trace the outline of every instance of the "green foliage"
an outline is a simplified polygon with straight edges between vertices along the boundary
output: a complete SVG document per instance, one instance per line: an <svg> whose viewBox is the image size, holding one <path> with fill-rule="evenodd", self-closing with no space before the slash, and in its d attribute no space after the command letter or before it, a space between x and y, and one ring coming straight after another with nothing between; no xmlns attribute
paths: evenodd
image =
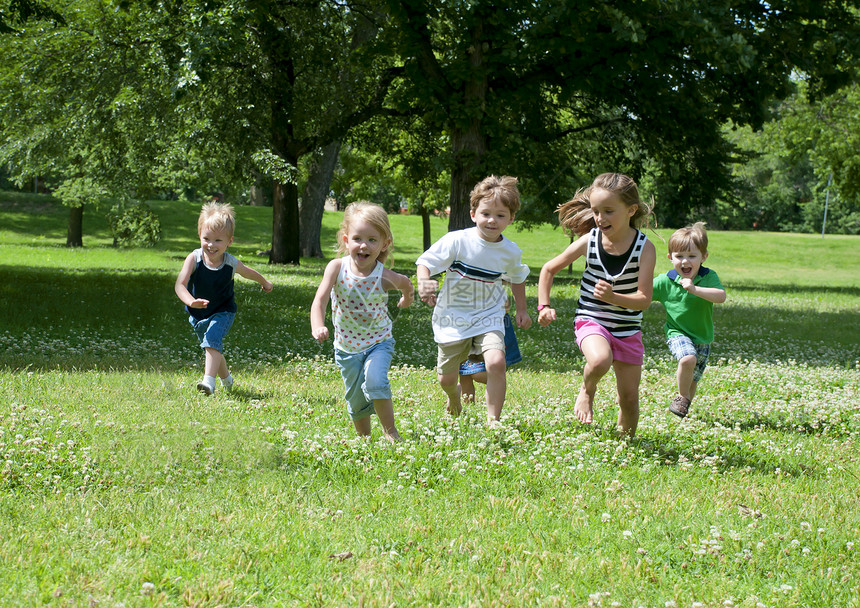
<svg viewBox="0 0 860 608"><path fill-rule="evenodd" d="M152 247L161 240L161 224L159 218L146 203L126 204L120 203L113 206L107 216L109 225L114 241L114 246L125 247Z"/></svg>
<svg viewBox="0 0 860 608"><path fill-rule="evenodd" d="M767 230L821 232L824 221L824 208L827 203L826 232L840 234L857 234L860 226L860 190L857 185L860 174L860 158L856 152L860 145L853 123L860 106L860 94L855 83L819 100L809 100L807 86L800 86L798 92L779 105L776 118L759 132L733 125L726 135L737 147L741 156L733 168L737 187L730 197L719 200L713 212L703 209L703 215L712 218L714 226L730 229L747 229L754 227Z"/></svg>

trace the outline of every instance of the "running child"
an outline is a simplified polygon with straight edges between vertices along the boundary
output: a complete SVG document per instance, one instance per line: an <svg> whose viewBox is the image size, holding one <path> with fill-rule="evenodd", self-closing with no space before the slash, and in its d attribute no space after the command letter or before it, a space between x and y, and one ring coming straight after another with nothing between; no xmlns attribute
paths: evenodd
<svg viewBox="0 0 860 608"><path fill-rule="evenodd" d="M639 420L639 389L644 351L641 332L642 312L650 306L656 255L654 246L640 229L652 215L651 207L641 200L636 182L628 176L617 173L605 173L596 177L589 187L578 190L573 199L558 208L560 224L579 238L541 268L538 289L538 323L545 327L557 319L556 310L549 304L554 275L581 257L586 257L574 322L577 343L586 360L583 372L583 382L574 407L577 418L584 424L592 424L594 399L598 383L612 366L615 372L619 410L617 425L622 434L634 436Z"/></svg>
<svg viewBox="0 0 860 608"><path fill-rule="evenodd" d="M388 290L399 290L402 295L397 305L401 308L411 306L415 290L409 278L384 267L384 263L390 253L393 241L387 214L379 205L357 201L346 208L338 236L338 252L347 254L328 263L312 304L310 316L313 337L321 343L329 338L329 331L325 323L326 306L331 298L334 330L335 360L343 378L348 412L359 436L371 436L371 414L376 413L382 426L384 437L391 442L402 440L395 424L392 396L388 376L395 343L392 332L392 321L388 314Z"/></svg>
<svg viewBox="0 0 860 608"><path fill-rule="evenodd" d="M476 227L449 232L422 254L416 262L419 294L423 302L434 307L432 323L437 350L437 378L447 397L446 411L456 418L462 411L461 388L458 383L459 367L472 352L481 353L486 369L486 406L488 423L492 425L499 420L506 396L506 382L504 310L507 296L503 281L509 281L515 302L517 326L526 329L532 324L526 309L525 284L530 269L521 260L522 253L519 247L503 235L504 230L512 223L520 206L520 198L516 178L490 176L478 183L470 194L471 218ZM437 297L438 282L430 277L446 272L442 288Z"/></svg>
<svg viewBox="0 0 860 608"><path fill-rule="evenodd" d="M266 293L273 291L273 284L256 271L245 265L226 250L234 242L235 214L232 205L212 202L204 205L198 219L198 232L201 246L187 256L176 280L174 289L189 315L189 320L205 352L204 376L197 386L197 390L207 395L215 393L215 376L219 377L224 388L228 390L233 387L233 379L223 355L223 341L235 319L237 308L234 295L234 275L238 274L244 278L258 282Z"/></svg>
<svg viewBox="0 0 860 608"><path fill-rule="evenodd" d="M726 302L726 293L716 272L702 265L708 256L708 240L704 222L699 222L678 230L669 238L667 257L672 261L673 269L655 278L653 282L653 299L662 303L666 311L665 329L667 342L670 351L678 362L676 376L678 391L668 409L682 419L687 415L699 381L706 367L714 335L713 304Z"/></svg>

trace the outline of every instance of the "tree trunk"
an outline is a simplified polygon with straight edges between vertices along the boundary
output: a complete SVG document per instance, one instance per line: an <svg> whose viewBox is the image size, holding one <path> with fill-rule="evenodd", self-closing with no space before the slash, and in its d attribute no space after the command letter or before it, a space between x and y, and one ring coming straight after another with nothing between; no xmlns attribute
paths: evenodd
<svg viewBox="0 0 860 608"><path fill-rule="evenodd" d="M297 185L293 183L281 183L277 179L274 184L273 201L273 222L272 245L270 253L269 264L300 264L298 190ZM291 164L295 167L295 161L291 158Z"/></svg>
<svg viewBox="0 0 860 608"><path fill-rule="evenodd" d="M423 199L419 205L419 211L422 221L423 250L427 251L432 244L432 240L430 218L430 212L424 204Z"/></svg>
<svg viewBox="0 0 860 608"><path fill-rule="evenodd" d="M250 188L249 197L249 204L252 206L271 206L271 198L272 180L258 171L253 171L254 181Z"/></svg>
<svg viewBox="0 0 860 608"><path fill-rule="evenodd" d="M70 212L68 226L66 247L83 247L82 233L83 205L75 207L71 207Z"/></svg>
<svg viewBox="0 0 860 608"><path fill-rule="evenodd" d="M483 35L483 25L480 21L472 32L470 51L470 79L466 82L462 107L467 117L467 121L457 121L451 129L451 141L454 165L452 171L450 198L449 231L470 227L473 223L470 216L469 194L478 181L486 177L483 164L487 149L487 137L482 132L482 121L488 88L488 80L484 66ZM464 122L468 125L464 128L455 125Z"/></svg>
<svg viewBox="0 0 860 608"><path fill-rule="evenodd" d="M341 144L339 140L324 147L321 152L313 154L310 162L308 179L306 183L300 206L300 251L302 257L323 257L320 239L322 218L326 199L328 195Z"/></svg>

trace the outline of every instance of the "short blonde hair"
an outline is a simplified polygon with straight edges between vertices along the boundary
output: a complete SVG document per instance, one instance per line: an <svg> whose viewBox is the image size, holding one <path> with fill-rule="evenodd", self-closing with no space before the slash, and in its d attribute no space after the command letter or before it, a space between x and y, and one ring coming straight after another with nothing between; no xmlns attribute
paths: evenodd
<svg viewBox="0 0 860 608"><path fill-rule="evenodd" d="M692 225L676 230L671 236L668 241L668 252L671 253L685 251L690 251L694 246L703 255L707 254L708 242L708 237L705 228L705 222L697 222Z"/></svg>
<svg viewBox="0 0 860 608"><path fill-rule="evenodd" d="M497 200L510 210L512 216L520 209L520 194L517 187L518 181L517 177L507 176L503 176L499 177L492 175L485 178L474 187L470 194L470 202L471 210L475 211L482 202L489 200Z"/></svg>
<svg viewBox="0 0 860 608"><path fill-rule="evenodd" d="M230 204L211 202L203 205L198 220L198 234L202 233L204 229L208 229L216 231L224 231L231 237L233 236L235 227L235 213L233 208Z"/></svg>
<svg viewBox="0 0 860 608"><path fill-rule="evenodd" d="M385 210L379 205L365 201L357 201L347 206L344 213L344 217L337 235L338 253L345 253L347 249L343 237L349 234L351 222L357 219L364 220L373 226L388 243L380 252L377 260L384 263L388 257L393 246L393 237L390 227L388 216Z"/></svg>

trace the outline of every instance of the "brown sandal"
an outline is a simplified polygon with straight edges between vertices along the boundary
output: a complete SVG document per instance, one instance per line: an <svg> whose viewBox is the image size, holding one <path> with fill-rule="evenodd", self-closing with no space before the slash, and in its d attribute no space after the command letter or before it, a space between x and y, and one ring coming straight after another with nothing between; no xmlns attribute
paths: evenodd
<svg viewBox="0 0 860 608"><path fill-rule="evenodd" d="M669 411L682 418L686 417L688 413L691 400L681 395L676 395L669 407Z"/></svg>

